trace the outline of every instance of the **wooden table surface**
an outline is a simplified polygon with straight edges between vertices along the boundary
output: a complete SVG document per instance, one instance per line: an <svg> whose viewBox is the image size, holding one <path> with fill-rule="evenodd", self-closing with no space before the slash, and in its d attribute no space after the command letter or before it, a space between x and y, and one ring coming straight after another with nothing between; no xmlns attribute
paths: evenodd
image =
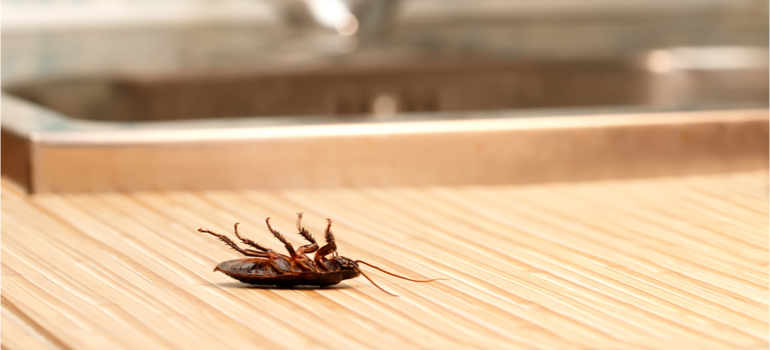
<svg viewBox="0 0 770 350"><path fill-rule="evenodd" d="M768 175L767 171L683 177L514 186L386 188L262 191L157 192L48 195L28 196L6 181L2 188L2 349L598 349L766 349L768 345ZM301 243L294 227L295 212L305 212L304 224L320 239L327 217L333 220L340 253L413 277L444 277L448 279L421 284L397 279L363 267L378 284L401 297L386 295L361 277L330 288L275 289L250 287L211 270L219 262L239 255L211 236L197 232L200 227L231 235L233 222L241 222L240 231L249 238L278 250L281 246L264 227L265 216L297 246Z"/></svg>

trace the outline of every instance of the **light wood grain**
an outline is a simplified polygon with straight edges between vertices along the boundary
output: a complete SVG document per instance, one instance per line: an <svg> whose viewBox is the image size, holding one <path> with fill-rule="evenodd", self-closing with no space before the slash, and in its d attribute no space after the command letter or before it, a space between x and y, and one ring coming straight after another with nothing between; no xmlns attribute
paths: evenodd
<svg viewBox="0 0 770 350"><path fill-rule="evenodd" d="M4 349L587 349L759 349L768 347L768 175L767 171L702 176L510 186L379 188L257 191L159 192L49 195L28 196L5 181L2 196L2 344ZM327 217L332 219L341 255L362 259L407 276L449 278L431 283L413 283L366 270L383 287L400 295L397 299L378 290L362 278L328 288L275 289L248 287L211 270L218 262L239 256L214 238L196 231L200 226L229 235L236 220L245 236L276 249L280 247L264 227L265 216L297 245L293 219L299 210L305 213L304 224L320 238Z"/></svg>

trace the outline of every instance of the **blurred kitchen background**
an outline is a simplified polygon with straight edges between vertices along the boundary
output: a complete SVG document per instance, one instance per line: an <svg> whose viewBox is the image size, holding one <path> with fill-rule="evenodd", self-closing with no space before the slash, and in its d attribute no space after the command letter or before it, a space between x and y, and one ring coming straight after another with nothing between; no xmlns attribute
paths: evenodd
<svg viewBox="0 0 770 350"><path fill-rule="evenodd" d="M760 0L689 0L667 1L633 0L539 1L505 0L2 0L2 83L4 90L72 117L96 120L161 120L252 116L327 115L387 117L412 112L570 108L616 107L693 109L768 106L768 2Z"/></svg>

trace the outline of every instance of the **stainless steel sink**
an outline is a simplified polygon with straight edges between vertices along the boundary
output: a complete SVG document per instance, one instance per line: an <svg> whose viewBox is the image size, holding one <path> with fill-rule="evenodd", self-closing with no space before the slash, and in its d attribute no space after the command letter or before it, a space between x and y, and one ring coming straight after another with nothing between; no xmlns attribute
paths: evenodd
<svg viewBox="0 0 770 350"><path fill-rule="evenodd" d="M679 174L767 167L768 50L766 44L766 19L750 9L767 5L757 1L736 8L724 0L713 7L691 4L638 16L638 7L619 5L606 15L550 11L550 7L513 7L519 10L500 13L499 2L491 1L449 9L434 1L402 1L399 15L382 22L376 30L353 31L349 15L341 26L286 28L272 18L259 25L206 25L184 29L164 28L44 31L32 34L3 30L2 172L32 192L54 192L107 190L281 188L289 187L493 184ZM719 7L735 21L712 22L725 15L712 11Z"/></svg>
<svg viewBox="0 0 770 350"><path fill-rule="evenodd" d="M7 92L70 117L98 121L149 121L239 117L314 116L337 116L344 118L366 115L384 117L398 113L480 111L488 110L581 107L656 106L702 108L742 105L756 107L767 106L768 78L766 67L761 65L739 69L709 69L657 72L651 70L645 55L611 59L549 60L521 60L439 59L415 58L369 63L354 56L316 62L302 66L261 68L234 72L209 70L190 73L103 76L95 78L74 78L24 82L5 87Z"/></svg>

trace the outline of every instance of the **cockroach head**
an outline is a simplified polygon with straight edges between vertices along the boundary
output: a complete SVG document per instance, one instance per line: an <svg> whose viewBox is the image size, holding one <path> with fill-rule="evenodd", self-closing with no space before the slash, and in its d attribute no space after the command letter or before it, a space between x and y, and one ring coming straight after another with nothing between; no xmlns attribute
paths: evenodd
<svg viewBox="0 0 770 350"><path fill-rule="evenodd" d="M357 277L360 275L361 271L356 261L350 259L342 256L337 256L330 259L338 266L340 271L344 272L344 279L348 279Z"/></svg>
<svg viewBox="0 0 770 350"><path fill-rule="evenodd" d="M348 258L341 256L337 256L332 258L333 261L339 266L340 270L358 270L359 268L358 264L354 261Z"/></svg>

